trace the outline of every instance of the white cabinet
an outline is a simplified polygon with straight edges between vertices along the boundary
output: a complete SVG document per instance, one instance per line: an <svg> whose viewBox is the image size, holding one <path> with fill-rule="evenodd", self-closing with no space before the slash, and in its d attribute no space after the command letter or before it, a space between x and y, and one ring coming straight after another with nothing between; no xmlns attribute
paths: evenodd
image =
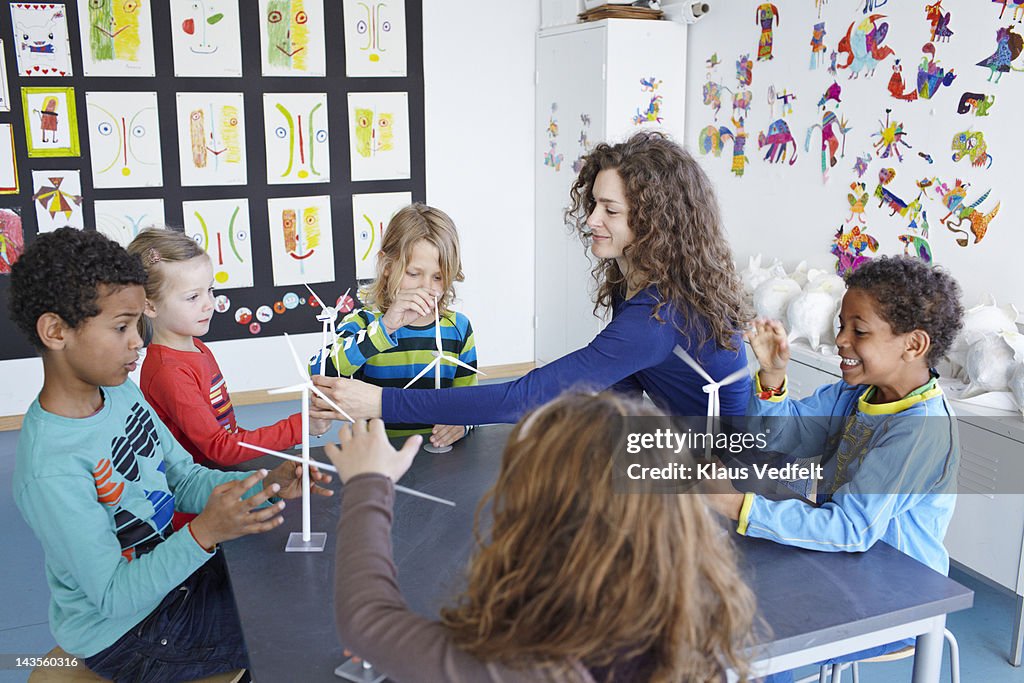
<svg viewBox="0 0 1024 683"><path fill-rule="evenodd" d="M665 21L611 19L601 21L540 30L537 40L535 176L536 199L535 242L536 327L535 357L539 364L550 362L590 342L603 325L593 314L591 259L578 237L565 226L564 215L579 158L601 141L618 142L644 127L657 127L682 143L684 130L686 51L686 26Z"/></svg>

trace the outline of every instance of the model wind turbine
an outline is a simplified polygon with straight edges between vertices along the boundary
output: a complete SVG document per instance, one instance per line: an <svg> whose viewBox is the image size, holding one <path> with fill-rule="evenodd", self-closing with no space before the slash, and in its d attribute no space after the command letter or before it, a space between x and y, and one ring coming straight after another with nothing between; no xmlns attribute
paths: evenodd
<svg viewBox="0 0 1024 683"><path fill-rule="evenodd" d="M307 370L303 366L289 337L285 334L285 339L301 380L300 384L269 390L270 394L290 393L296 391L301 391L302 473L302 532L291 532L286 547L286 552L319 552L323 550L326 542L326 532L311 532L310 512L309 441L309 415L310 393L315 394L350 422L354 422L350 416L313 384ZM289 459L294 457L241 442L241 446Z"/></svg>
<svg viewBox="0 0 1024 683"><path fill-rule="evenodd" d="M435 358L404 386L406 390L433 368L434 372L434 389L441 389L441 364L445 362L468 369L475 373L486 376L483 372L462 361L458 357L445 354L443 349L439 319L438 304L438 297L434 296L434 321L435 349L432 353ZM451 450L452 446L435 447L426 440L423 449L428 452L435 453L445 453Z"/></svg>
<svg viewBox="0 0 1024 683"><path fill-rule="evenodd" d="M708 393L708 404L705 434L709 435L713 434L714 420L720 417L720 403L719 392L722 387L737 382L750 374L748 368L744 367L732 373L719 382L715 380L681 347L676 345L674 349L675 354L709 383L703 386L703 392ZM706 441L705 452L705 459L709 458L713 440L709 437Z"/></svg>
<svg viewBox="0 0 1024 683"><path fill-rule="evenodd" d="M337 336L335 326L338 314L338 309L327 305L324 299L317 295L308 284L303 283L312 296L321 304L321 311L317 316L317 320L322 322L322 336L320 372L322 376L326 374L326 360L328 351L337 340ZM352 288L349 288L341 298L343 300L347 297Z"/></svg>

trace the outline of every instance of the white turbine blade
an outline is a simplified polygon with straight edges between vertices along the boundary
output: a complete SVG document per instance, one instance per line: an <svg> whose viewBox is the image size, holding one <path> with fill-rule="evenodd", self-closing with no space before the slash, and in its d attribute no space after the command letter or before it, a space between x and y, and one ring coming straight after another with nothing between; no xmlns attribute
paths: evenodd
<svg viewBox="0 0 1024 683"><path fill-rule="evenodd" d="M327 305L312 289L308 284L304 283L303 284L309 291L313 297L315 297L317 301L320 305L323 310Z"/></svg>
<svg viewBox="0 0 1024 683"><path fill-rule="evenodd" d="M244 442L239 442L240 446L266 454L282 458L288 460L292 460L301 463L303 462L302 458L300 457L273 450ZM310 464L314 464L314 461L310 461Z"/></svg>
<svg viewBox="0 0 1024 683"><path fill-rule="evenodd" d="M476 373L481 375L486 376L486 373L462 361L456 357L448 355L445 355L441 357L444 361L449 362L470 370Z"/></svg>
<svg viewBox="0 0 1024 683"><path fill-rule="evenodd" d="M267 394L278 394L289 393L302 390L307 388L308 384L307 383L303 383L285 387L283 387L267 390Z"/></svg>
<svg viewBox="0 0 1024 683"><path fill-rule="evenodd" d="M355 421L347 412L342 409L328 397L318 388L311 383L308 386L311 391L323 400L333 409L349 421L354 423Z"/></svg>
<svg viewBox="0 0 1024 683"><path fill-rule="evenodd" d="M404 388L407 389L411 386L439 363L439 357L436 357L426 366L411 380L407 384Z"/></svg>
<svg viewBox="0 0 1024 683"><path fill-rule="evenodd" d="M287 333L284 333L284 336L300 376L301 377L308 382L309 378L308 368L303 365ZM324 362L323 358L320 362Z"/></svg>
<svg viewBox="0 0 1024 683"><path fill-rule="evenodd" d="M394 485L395 490L431 501L450 506L455 507L456 503L452 501L434 496L400 485Z"/></svg>

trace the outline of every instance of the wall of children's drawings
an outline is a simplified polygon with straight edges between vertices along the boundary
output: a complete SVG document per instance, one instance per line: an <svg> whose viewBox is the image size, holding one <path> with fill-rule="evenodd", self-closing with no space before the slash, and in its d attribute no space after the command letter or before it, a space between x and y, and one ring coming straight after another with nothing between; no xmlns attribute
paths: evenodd
<svg viewBox="0 0 1024 683"><path fill-rule="evenodd" d="M382 2L349 0L136 0L132 2L68 0L62 3L11 3L0 11L0 301L0 360L34 356L6 316L10 266L37 235L66 225L99 230L125 245L148 225L165 224L182 229L206 249L214 263L218 311L206 340L224 340L319 330L317 302L303 285L307 283L331 304L344 300L349 310L360 279L373 277L372 260L389 217L402 205L425 197L422 37L422 8L419 0Z"/></svg>
<svg viewBox="0 0 1024 683"><path fill-rule="evenodd" d="M742 266L755 253L782 260L789 269L805 258L811 267L847 270L878 254L906 253L946 266L962 282L968 306L987 293L1024 309L1024 281L1020 274L1024 248L1024 202L1020 190L1019 165L1024 159L1024 138L1020 128L1024 93L1024 4L1001 0L743 0L690 27L686 142L715 182L734 252Z"/></svg>

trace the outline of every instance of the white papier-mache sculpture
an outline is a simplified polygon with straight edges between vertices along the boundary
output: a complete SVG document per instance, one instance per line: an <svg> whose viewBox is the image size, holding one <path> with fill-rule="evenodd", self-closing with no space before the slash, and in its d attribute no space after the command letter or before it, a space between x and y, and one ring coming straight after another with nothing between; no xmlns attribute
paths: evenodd
<svg viewBox="0 0 1024 683"><path fill-rule="evenodd" d="M829 293L822 291L804 291L792 299L787 310L789 329L788 341L792 342L801 339L806 339L814 350L820 350L824 347L829 350L834 341L834 321L837 303Z"/></svg>
<svg viewBox="0 0 1024 683"><path fill-rule="evenodd" d="M841 302L846 290L846 284L844 279L835 273L821 270L811 269L808 273L808 281L803 291L810 292L824 292L830 295L836 303Z"/></svg>
<svg viewBox="0 0 1024 683"><path fill-rule="evenodd" d="M753 305L758 317L779 320L785 325L787 324L785 317L790 302L801 293L801 286L789 277L773 277L757 287L753 295Z"/></svg>
<svg viewBox="0 0 1024 683"><path fill-rule="evenodd" d="M750 257L747 268L740 271L740 278L745 290L750 298L759 285L772 278L781 277L786 277L786 272L780 261L776 259L772 263L765 267L761 267L762 256L759 254L756 256Z"/></svg>
<svg viewBox="0 0 1024 683"><path fill-rule="evenodd" d="M965 368L970 381L961 398L969 398L988 392L1009 391L1010 381L1024 356L1024 336L1015 331L1000 333L980 339L971 344L967 354Z"/></svg>
<svg viewBox="0 0 1024 683"><path fill-rule="evenodd" d="M812 269L810 270L806 261L801 261L788 275L789 278L795 282L802 288L808 283L808 276Z"/></svg>
<svg viewBox="0 0 1024 683"><path fill-rule="evenodd" d="M1010 379L1009 388L1020 411L1023 419L1024 417L1024 357L1019 361Z"/></svg>
<svg viewBox="0 0 1024 683"><path fill-rule="evenodd" d="M971 376L966 372L967 356L970 348L978 341L1004 333L1017 333L1016 321L1020 312L1011 304L997 306L994 298L989 294L982 303L966 311L964 315L962 328L947 354L951 375L965 382L970 382Z"/></svg>

